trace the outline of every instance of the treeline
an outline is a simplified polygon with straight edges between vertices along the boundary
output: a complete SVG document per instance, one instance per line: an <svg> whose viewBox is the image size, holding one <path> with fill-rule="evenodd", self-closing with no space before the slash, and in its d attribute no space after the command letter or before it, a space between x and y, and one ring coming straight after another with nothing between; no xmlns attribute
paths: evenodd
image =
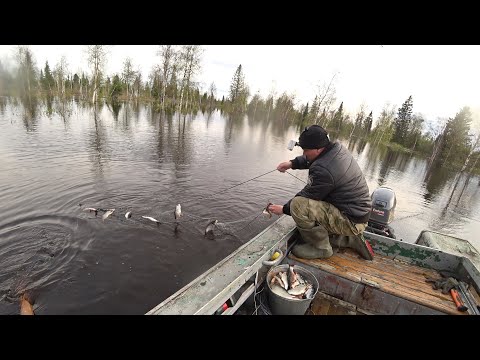
<svg viewBox="0 0 480 360"><path fill-rule="evenodd" d="M242 64L238 66L233 75L227 98L217 99L215 83L211 83L207 90L202 90L196 78L201 69L202 48L197 45L185 45L181 46L163 45L158 48L158 63L154 65L147 79L142 79L142 74L129 57L124 60L121 73L107 75L104 70L107 59L108 49L102 45L86 46L89 73L70 73L65 56L52 68L47 61L41 68L37 68L33 54L28 47L18 46L16 56L16 71L9 71L0 63L0 95L11 95L30 100L32 96L56 96L61 99L75 96L85 101L96 103L99 97L108 102L127 101L151 101L156 110L177 111L184 114L208 110L221 109L226 115L240 117L247 114L251 120L270 123L277 128L286 128L293 125L300 129L309 124L319 124L337 136L350 138L359 137L367 139L374 147L380 143L394 145L406 151L421 153L428 157L430 164L450 164L469 171L480 166L479 135L473 136L471 127L472 115L468 107L463 108L452 118L443 120L434 127L420 113L413 113L413 99L410 95L398 110L386 104L374 122L374 113L363 103L353 116L345 110L343 102L337 107L333 107L337 101L333 83L335 76L327 83L319 85L311 103L302 104L297 101L294 94L284 92L278 96L274 88L265 99L257 93L252 96L246 82Z"/></svg>
<svg viewBox="0 0 480 360"><path fill-rule="evenodd" d="M74 96L82 100L95 103L101 98L108 102L125 101L152 101L157 108L169 111L193 112L202 108L215 108L218 102L216 98L216 86L212 83L207 91L201 93L199 83L195 81L195 76L199 73L202 50L199 45L186 45L179 47L168 45L160 46L158 51L159 61L152 69L147 80L142 78L142 72L135 65L131 58L126 58L123 63L122 72L109 75L104 72L108 50L106 46L100 45L93 45L86 48L90 72L72 73L68 70L68 64L65 57L52 67L47 61L41 68L37 67L31 50L25 46L18 47L15 58L17 68L13 71L9 71L0 63L0 95L8 95L26 98L33 96L57 96L62 99Z"/></svg>

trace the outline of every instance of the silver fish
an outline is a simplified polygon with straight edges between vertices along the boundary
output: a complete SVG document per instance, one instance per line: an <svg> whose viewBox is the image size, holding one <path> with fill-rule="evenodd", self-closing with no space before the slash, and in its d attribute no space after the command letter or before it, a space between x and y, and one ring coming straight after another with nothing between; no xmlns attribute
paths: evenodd
<svg viewBox="0 0 480 360"><path fill-rule="evenodd" d="M276 284L275 283L272 287L271 285L271 291L279 296L280 296L287 299L298 299L298 298L294 296L289 294L285 289Z"/></svg>
<svg viewBox="0 0 480 360"><path fill-rule="evenodd" d="M288 277L288 282L290 290L291 289L296 286L295 284L297 281L297 274L296 274L292 265L289 265L287 277Z"/></svg>
<svg viewBox="0 0 480 360"><path fill-rule="evenodd" d="M307 289L308 288L305 292L304 295L306 299L310 299L313 298L314 292L313 286L311 285L307 285Z"/></svg>
<svg viewBox="0 0 480 360"><path fill-rule="evenodd" d="M274 284L278 284L280 287L284 288L284 286L283 282L279 276L277 275L279 274L276 275L272 278L270 284L271 284L271 288Z"/></svg>
<svg viewBox="0 0 480 360"><path fill-rule="evenodd" d="M157 223L158 224L161 222L157 220L152 217L147 216L143 216L141 217L152 221Z"/></svg>
<svg viewBox="0 0 480 360"><path fill-rule="evenodd" d="M298 280L297 278L291 285L290 283L290 289L292 289L299 285L301 285L299 281Z"/></svg>
<svg viewBox="0 0 480 360"><path fill-rule="evenodd" d="M285 290L288 290L289 286L287 274L286 272L282 272L279 274L282 281L284 285Z"/></svg>
<svg viewBox="0 0 480 360"><path fill-rule="evenodd" d="M265 208L264 209L262 213L263 214L269 217L270 218L272 217L272 213L268 210L269 206L273 204L269 202Z"/></svg>
<svg viewBox="0 0 480 360"><path fill-rule="evenodd" d="M93 208L86 208L82 210L85 210L83 211L95 212L95 216L97 216L98 210L99 209Z"/></svg>
<svg viewBox="0 0 480 360"><path fill-rule="evenodd" d="M208 236L213 237L214 233L213 232L214 228L215 228L218 221L219 220L213 220L209 222L205 230L205 236Z"/></svg>
<svg viewBox="0 0 480 360"><path fill-rule="evenodd" d="M299 285L294 288L287 291L291 295L302 295L308 290L307 286L309 285Z"/></svg>
<svg viewBox="0 0 480 360"><path fill-rule="evenodd" d="M304 284L305 282L305 281L301 275L297 272L296 274L297 278L297 280L299 283L300 284Z"/></svg>
<svg viewBox="0 0 480 360"><path fill-rule="evenodd" d="M109 209L103 214L102 219L103 220L107 219L115 210L116 209Z"/></svg>
<svg viewBox="0 0 480 360"><path fill-rule="evenodd" d="M125 214L125 218L127 218L127 219L131 217L132 215L130 211Z"/></svg>
<svg viewBox="0 0 480 360"><path fill-rule="evenodd" d="M181 205L179 204L177 204L175 210L174 214L175 218L176 219L180 218L182 216Z"/></svg>

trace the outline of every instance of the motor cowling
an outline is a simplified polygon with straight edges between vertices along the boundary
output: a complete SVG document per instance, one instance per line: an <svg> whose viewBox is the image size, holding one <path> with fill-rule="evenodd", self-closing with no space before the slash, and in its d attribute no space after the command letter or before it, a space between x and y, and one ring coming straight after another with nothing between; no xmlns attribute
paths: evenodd
<svg viewBox="0 0 480 360"><path fill-rule="evenodd" d="M396 196L394 191L388 187L379 187L371 194L372 205L372 209L366 230L377 234L390 237L395 238L393 229L388 224L393 222L396 204Z"/></svg>

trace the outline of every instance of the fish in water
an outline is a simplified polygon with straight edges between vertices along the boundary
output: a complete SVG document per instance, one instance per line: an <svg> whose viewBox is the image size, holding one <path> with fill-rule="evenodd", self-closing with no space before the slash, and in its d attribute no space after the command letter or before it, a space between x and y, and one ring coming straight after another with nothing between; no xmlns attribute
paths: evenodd
<svg viewBox="0 0 480 360"><path fill-rule="evenodd" d="M131 217L132 215L130 211L125 214L125 218L127 218L127 219Z"/></svg>
<svg viewBox="0 0 480 360"><path fill-rule="evenodd" d="M175 214L175 219L177 219L181 217L182 216L181 205L179 204L177 204L175 209L174 216Z"/></svg>
<svg viewBox="0 0 480 360"><path fill-rule="evenodd" d="M32 305L27 299L24 293L21 297L20 300L20 315L34 315L33 307Z"/></svg>
<svg viewBox="0 0 480 360"><path fill-rule="evenodd" d="M103 214L102 219L103 220L107 219L115 210L116 209L109 209Z"/></svg>
<svg viewBox="0 0 480 360"><path fill-rule="evenodd" d="M218 222L218 220L213 220L208 223L206 228L205 231L205 236L212 238L214 235L213 231L216 226L216 225Z"/></svg>
<svg viewBox="0 0 480 360"><path fill-rule="evenodd" d="M157 223L157 225L161 222L152 217L147 216L143 216L141 217L152 221Z"/></svg>
<svg viewBox="0 0 480 360"><path fill-rule="evenodd" d="M85 210L83 211L95 212L95 216L97 216L98 210L99 209L93 208L86 208L82 210Z"/></svg>

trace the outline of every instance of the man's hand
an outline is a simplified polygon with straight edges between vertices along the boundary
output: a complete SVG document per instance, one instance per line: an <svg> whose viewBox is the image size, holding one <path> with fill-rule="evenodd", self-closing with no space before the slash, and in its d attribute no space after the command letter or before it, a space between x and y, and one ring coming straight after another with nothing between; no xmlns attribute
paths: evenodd
<svg viewBox="0 0 480 360"><path fill-rule="evenodd" d="M283 213L283 205L278 205L272 204L270 205L269 205L267 210L272 213L276 215L282 215Z"/></svg>
<svg viewBox="0 0 480 360"><path fill-rule="evenodd" d="M277 167L277 170L283 173L287 170L292 168L292 162L290 161L286 161L288 162L284 162L280 163Z"/></svg>

